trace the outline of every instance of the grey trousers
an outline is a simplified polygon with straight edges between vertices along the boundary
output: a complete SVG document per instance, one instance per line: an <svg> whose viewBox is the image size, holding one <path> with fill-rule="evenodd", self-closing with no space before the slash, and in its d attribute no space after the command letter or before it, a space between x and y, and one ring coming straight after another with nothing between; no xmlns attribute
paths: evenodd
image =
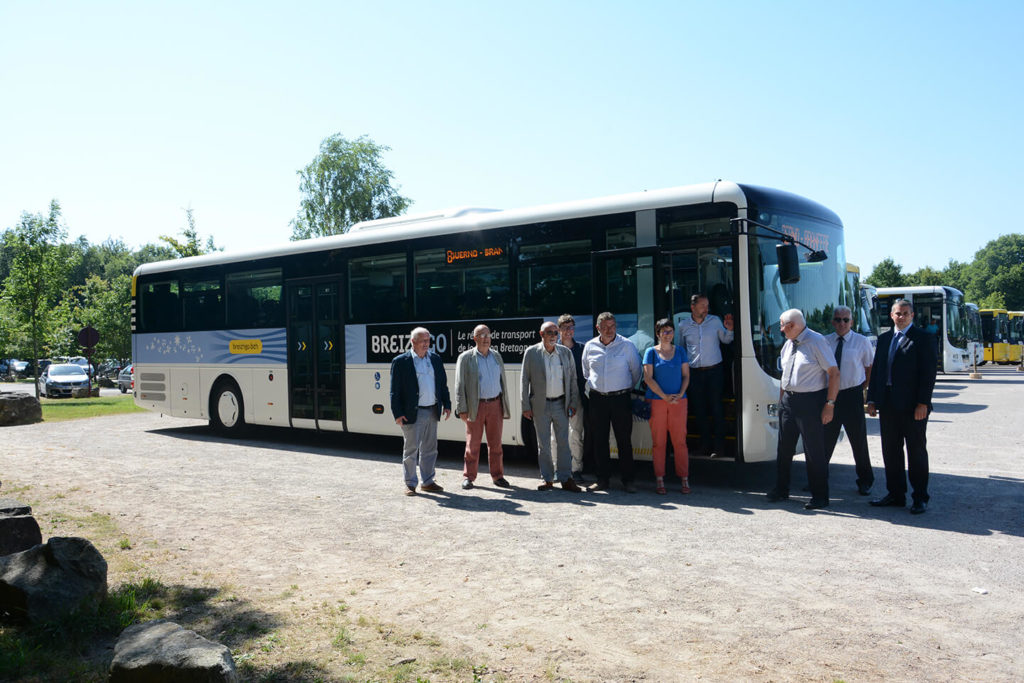
<svg viewBox="0 0 1024 683"><path fill-rule="evenodd" d="M436 407L418 408L416 423L401 425L404 439L403 454L404 480L408 487L417 487L417 465L418 463L423 485L434 483L435 475L435 466L438 454L437 439L437 432L438 420Z"/></svg>
<svg viewBox="0 0 1024 683"><path fill-rule="evenodd" d="M559 481L563 482L572 477L571 456L569 441L569 419L566 413L565 401L564 397L559 399L546 402L546 409L543 414L534 413L533 421L537 434L539 468L543 480L547 482ZM553 444L558 462L553 463L552 452Z"/></svg>

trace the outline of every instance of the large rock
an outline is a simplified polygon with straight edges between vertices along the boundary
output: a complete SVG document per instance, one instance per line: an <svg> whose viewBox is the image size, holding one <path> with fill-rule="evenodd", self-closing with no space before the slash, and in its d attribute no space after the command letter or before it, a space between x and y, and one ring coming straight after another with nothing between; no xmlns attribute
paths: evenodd
<svg viewBox="0 0 1024 683"><path fill-rule="evenodd" d="M38 400L33 395L19 392L0 392L0 426L31 424L42 420L41 406Z"/></svg>
<svg viewBox="0 0 1024 683"><path fill-rule="evenodd" d="M105 596L107 589L107 563L101 554L87 539L68 537L52 537L48 542L23 551L0 558L0 610L35 623L53 620L77 610L94 608Z"/></svg>
<svg viewBox="0 0 1024 683"><path fill-rule="evenodd" d="M114 657L110 670L110 683L132 682L145 683L177 683L234 682L239 680L229 649L224 645L210 641L175 623L164 620L159 620L131 626L123 631L115 647Z"/></svg>
<svg viewBox="0 0 1024 683"><path fill-rule="evenodd" d="M25 550L42 543L41 531L37 522L31 514L31 507L11 498L0 498L0 557Z"/></svg>

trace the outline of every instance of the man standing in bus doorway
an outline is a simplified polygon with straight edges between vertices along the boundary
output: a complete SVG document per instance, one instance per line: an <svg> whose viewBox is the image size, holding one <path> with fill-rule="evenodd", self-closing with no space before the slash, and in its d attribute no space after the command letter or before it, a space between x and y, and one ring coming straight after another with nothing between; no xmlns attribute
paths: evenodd
<svg viewBox="0 0 1024 683"><path fill-rule="evenodd" d="M904 298L893 302L890 312L895 327L879 337L868 389L868 412L873 417L878 413L888 495L869 503L874 506L906 506L907 476L913 489L911 514L925 513L930 497L927 490L929 469L926 441L927 420L932 408L932 395L936 379L937 361L934 338L925 331L913 325L914 306Z"/></svg>
<svg viewBox="0 0 1024 683"><path fill-rule="evenodd" d="M416 327L410 333L410 350L395 357L391 364L390 378L391 382L390 396L391 408L396 424L401 426L403 434L403 461L406 495L412 496L416 494L418 462L422 483L420 490L433 493L442 492L443 488L435 482L435 466L438 452L437 443L437 427L441 413L448 419L451 413L451 403L444 366L439 355L430 350L430 333L426 328Z"/></svg>
<svg viewBox="0 0 1024 683"><path fill-rule="evenodd" d="M572 476L569 440L569 422L578 410L579 400L575 367L571 351L556 342L560 331L554 322L546 321L540 328L541 342L530 347L524 353L521 378L522 414L532 423L537 435L539 467L542 481L537 490L551 490L556 479L564 490L581 492ZM556 455L552 473L552 442Z"/></svg>
<svg viewBox="0 0 1024 683"><path fill-rule="evenodd" d="M631 391L642 376L642 367L637 349L629 340L617 333L617 323L612 312L603 312L597 316L596 326L599 336L587 342L582 353L582 367L589 391L590 403L589 429L591 430L597 469L597 482L590 490L603 491L609 489L611 469L609 435L613 430L618 450L619 467L624 489L629 493L635 493L633 456L631 439L633 415L632 410Z"/></svg>
<svg viewBox="0 0 1024 683"><path fill-rule="evenodd" d="M864 391L870 377L874 352L868 339L852 330L852 310L845 305L834 308L833 319L834 332L824 337L833 351L840 374L840 388L834 412L834 419L825 425L825 445L827 459L830 463L838 438L840 427L845 429L853 453L857 478L856 482L858 494L868 496L874 480L869 454L864 407Z"/></svg>
<svg viewBox="0 0 1024 683"><path fill-rule="evenodd" d="M504 488L511 488L511 484L503 477L503 459L502 442L503 420L510 417L503 362L499 353L491 348L491 332L487 325L482 324L473 329L474 348L468 349L459 355L456 366L456 415L466 424L466 443L462 489L472 489L478 473L480 445L485 431L487 440L489 473L495 485Z"/></svg>
<svg viewBox="0 0 1024 683"><path fill-rule="evenodd" d="M578 409L569 419L569 442L571 454L572 477L577 484L584 482L584 467L593 468L592 440L585 426L589 400L585 392L585 380L582 369L583 344L575 340L575 320L571 314L563 314L558 319L559 342L571 351L574 363L579 401Z"/></svg>
<svg viewBox="0 0 1024 683"><path fill-rule="evenodd" d="M690 363L690 382L688 390L688 399L692 413L696 418L700 436L699 454L724 456L725 452L725 421L722 404L722 393L725 375L721 345L731 343L734 338L732 314L726 314L724 321L717 316L709 313L709 300L705 293L697 293L691 296L690 305L692 317L681 321L678 331L679 338L685 346Z"/></svg>
<svg viewBox="0 0 1024 683"><path fill-rule="evenodd" d="M822 335L806 327L804 316L799 309L789 309L780 316L780 330L787 339L781 354L782 372L779 403L779 431L777 457L777 478L775 486L766 496L769 503L789 499L791 467L798 439L803 438L806 469L811 491L811 500L803 507L811 511L829 506L828 465L825 451L824 426L834 419L834 411L840 384L840 375L833 353Z"/></svg>

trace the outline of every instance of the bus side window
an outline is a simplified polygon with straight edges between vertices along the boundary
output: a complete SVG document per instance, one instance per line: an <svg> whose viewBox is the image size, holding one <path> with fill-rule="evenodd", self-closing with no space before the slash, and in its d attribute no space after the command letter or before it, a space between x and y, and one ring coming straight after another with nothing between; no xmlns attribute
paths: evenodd
<svg viewBox="0 0 1024 683"><path fill-rule="evenodd" d="M179 296L179 284L177 280L151 283L143 285L141 307L140 326L142 332L166 332L179 331L181 324L181 314L182 308Z"/></svg>
<svg viewBox="0 0 1024 683"><path fill-rule="evenodd" d="M406 284L406 251L348 259L348 323L396 322L408 320L408 290Z"/></svg>
<svg viewBox="0 0 1024 683"><path fill-rule="evenodd" d="M226 279L227 307L227 327L237 329L268 327L279 327L284 325L281 305L282 287L281 269L262 270L229 274Z"/></svg>

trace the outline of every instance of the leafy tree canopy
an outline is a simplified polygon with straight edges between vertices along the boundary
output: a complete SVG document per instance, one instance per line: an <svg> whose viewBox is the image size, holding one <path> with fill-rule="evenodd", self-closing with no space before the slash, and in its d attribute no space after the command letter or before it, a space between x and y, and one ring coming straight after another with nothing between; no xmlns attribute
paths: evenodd
<svg viewBox="0 0 1024 683"><path fill-rule="evenodd" d="M866 280L867 283L879 288L884 287L895 287L904 286L908 285L906 276L903 274L901 265L895 263L892 259L887 257L876 265Z"/></svg>
<svg viewBox="0 0 1024 683"><path fill-rule="evenodd" d="M298 172L302 197L298 214L292 223L294 240L345 233L356 222L402 215L413 201L400 195L397 188L392 186L393 172L382 163L381 154L391 148L376 143L365 135L351 141L338 133L322 141L319 153L310 164Z"/></svg>
<svg viewBox="0 0 1024 683"><path fill-rule="evenodd" d="M162 235L158 238L168 245L178 257L182 258L201 255L215 251L221 251L215 245L212 236L208 237L204 248L200 240L195 224L193 209L185 209L187 225L182 231L183 240L179 240L171 236Z"/></svg>

